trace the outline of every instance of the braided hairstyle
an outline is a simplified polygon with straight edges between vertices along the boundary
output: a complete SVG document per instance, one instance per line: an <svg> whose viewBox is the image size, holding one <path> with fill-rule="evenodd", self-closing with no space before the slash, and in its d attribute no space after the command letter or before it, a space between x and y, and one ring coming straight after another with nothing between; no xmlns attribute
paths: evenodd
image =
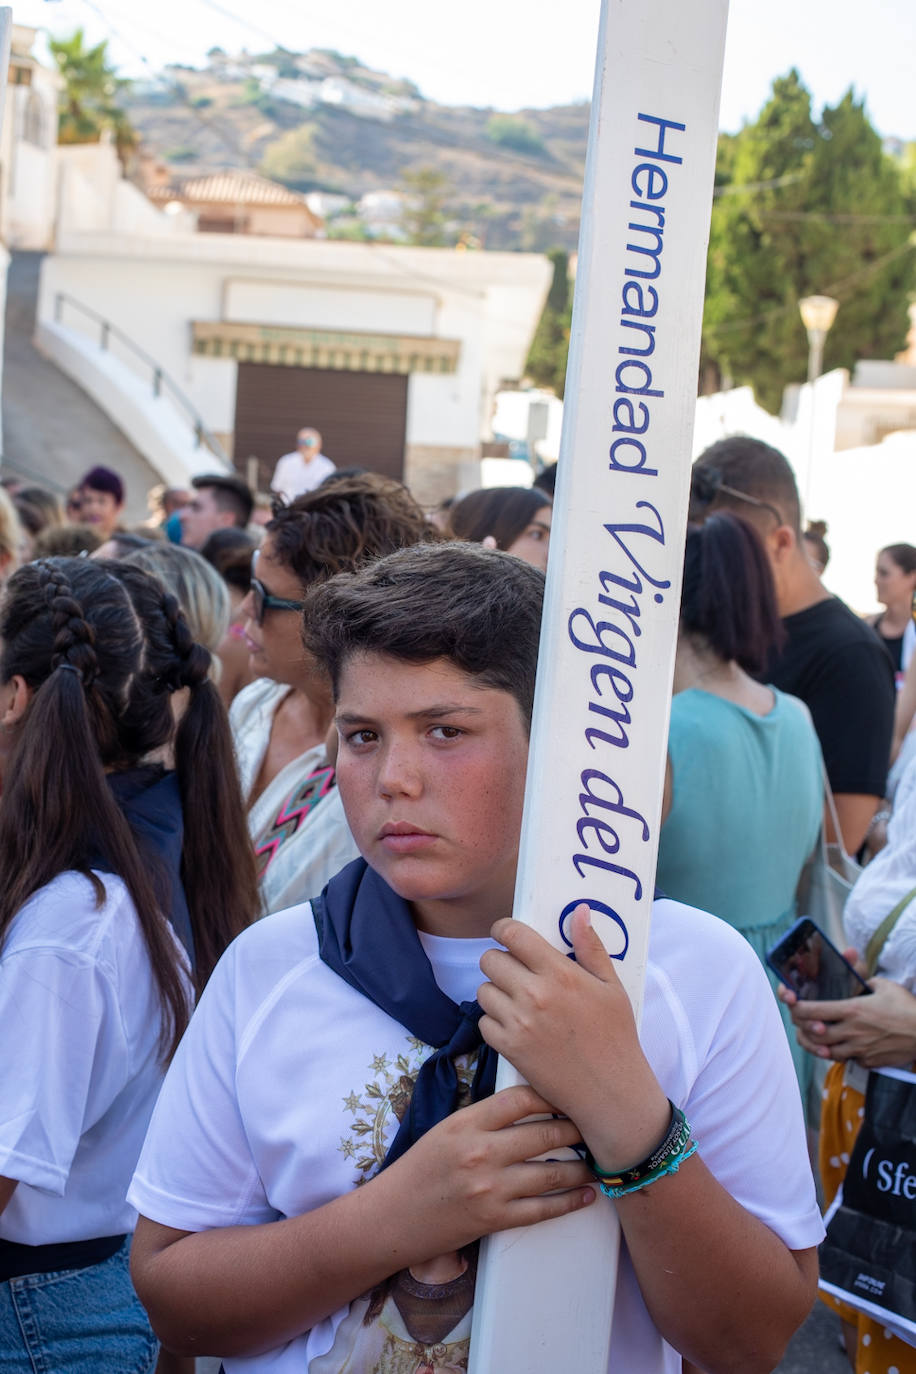
<svg viewBox="0 0 916 1374"><path fill-rule="evenodd" d="M63 871L76 870L91 878L100 906L105 896L104 886L89 870L102 858L123 881L134 904L163 1008L162 1052L173 1050L186 1024L189 1010L182 975L182 958L158 903L129 827L108 786L104 772L125 762L119 723L144 652L141 628L124 588L97 563L84 559L56 558L26 565L10 578L0 616L0 681L21 677L32 692L7 767L0 808L0 945L17 911L35 893Z"/></svg>
<svg viewBox="0 0 916 1374"><path fill-rule="evenodd" d="M122 749L134 765L155 750L173 743L184 825L181 875L189 910L194 943L196 983L201 992L224 949L260 912L255 861L248 830L226 709L210 677L211 651L195 641L177 598L150 572L129 562L110 562L101 565L125 587L141 626L146 645L142 670L135 677L120 727ZM188 702L176 730L171 701L173 693L188 688Z"/></svg>

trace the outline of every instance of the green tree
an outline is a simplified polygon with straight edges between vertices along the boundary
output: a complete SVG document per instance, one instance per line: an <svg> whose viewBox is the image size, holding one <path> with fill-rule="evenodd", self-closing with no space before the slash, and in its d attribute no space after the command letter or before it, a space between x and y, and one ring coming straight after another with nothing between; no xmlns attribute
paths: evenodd
<svg viewBox="0 0 916 1374"><path fill-rule="evenodd" d="M129 81L118 77L108 58L106 40L87 48L83 29L79 28L68 38L49 40L49 47L64 81L59 107L59 142L66 144L98 142L105 131L111 132L121 161L124 166L138 141L136 133L118 99L129 86Z"/></svg>
<svg viewBox="0 0 916 1374"><path fill-rule="evenodd" d="M807 294L831 294L840 301L840 310L827 342L825 367L853 367L858 358L892 356L906 336L908 293L914 282L914 255L908 248L910 229L901 171L883 152L880 139L850 90L834 108L825 108L819 123L812 117L810 96L794 69L774 83L771 97L756 120L721 147L718 193L713 210L707 276L702 359L703 377L753 385L758 401L773 412L779 410L784 386L806 376L807 344L797 302Z"/></svg>
<svg viewBox="0 0 916 1374"><path fill-rule="evenodd" d="M572 304L572 294L568 271L568 255L563 249L553 249L547 254L553 265L553 276L546 302L531 345L526 365L526 375L538 385L554 391L556 395L563 397L565 384Z"/></svg>
<svg viewBox="0 0 916 1374"><path fill-rule="evenodd" d="M447 208L453 192L451 181L441 172L432 166L424 166L404 172L402 179L405 196L401 219L401 226L409 244L419 246L440 247L454 241L455 236L450 230Z"/></svg>
<svg viewBox="0 0 916 1374"><path fill-rule="evenodd" d="M272 142L265 152L260 169L265 176L301 190L310 188L314 181L316 166L314 143L314 126L305 123L288 131Z"/></svg>
<svg viewBox="0 0 916 1374"><path fill-rule="evenodd" d="M486 137L498 145L523 154L538 155L545 151L543 140L535 127L527 120L509 115L494 115L488 122L486 128Z"/></svg>

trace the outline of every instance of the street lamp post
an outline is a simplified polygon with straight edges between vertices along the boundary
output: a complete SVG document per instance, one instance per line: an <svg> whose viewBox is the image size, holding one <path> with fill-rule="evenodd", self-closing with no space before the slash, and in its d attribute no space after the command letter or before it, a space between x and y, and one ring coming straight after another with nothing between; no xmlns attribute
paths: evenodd
<svg viewBox="0 0 916 1374"><path fill-rule="evenodd" d="M814 295L802 299L799 303L800 314L807 333L809 343L808 382L812 383L821 375L824 344L828 333L835 319L839 304L836 300L828 296Z"/></svg>
<svg viewBox="0 0 916 1374"><path fill-rule="evenodd" d="M807 382L811 388L808 442L808 458L805 482L805 515L809 510L813 474L816 422L816 395L813 385L821 374L824 348L826 337L835 319L839 304L835 299L821 294L802 298L799 303L800 314L807 333L809 349Z"/></svg>

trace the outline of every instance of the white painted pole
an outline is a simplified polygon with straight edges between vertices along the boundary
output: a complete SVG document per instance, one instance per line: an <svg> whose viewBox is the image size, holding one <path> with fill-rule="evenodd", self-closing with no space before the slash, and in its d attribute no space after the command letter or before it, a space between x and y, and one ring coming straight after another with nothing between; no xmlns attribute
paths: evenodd
<svg viewBox="0 0 916 1374"><path fill-rule="evenodd" d="M676 639L727 0L603 0L564 415L515 912L562 948L565 922L576 904L586 900L637 1010L645 971ZM612 1205L603 1198L587 1211L536 1227L493 1235L482 1248L469 1367L472 1373L603 1374L608 1370L620 1231ZM501 1062L498 1087L520 1081L510 1065Z"/></svg>

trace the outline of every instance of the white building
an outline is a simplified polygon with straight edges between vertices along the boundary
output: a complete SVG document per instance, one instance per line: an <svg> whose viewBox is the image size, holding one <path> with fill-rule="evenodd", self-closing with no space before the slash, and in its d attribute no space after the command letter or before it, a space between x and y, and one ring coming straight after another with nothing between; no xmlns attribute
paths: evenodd
<svg viewBox="0 0 916 1374"><path fill-rule="evenodd" d="M319 191L312 191L305 194L305 201L309 209L320 219L327 220L349 209L353 203L349 196L335 193Z"/></svg>
<svg viewBox="0 0 916 1374"><path fill-rule="evenodd" d="M0 236L8 248L42 250L50 246L54 223L58 98L63 82L58 72L41 65L32 53L38 30L24 25L14 24L0 148Z"/></svg>
<svg viewBox="0 0 916 1374"><path fill-rule="evenodd" d="M384 237L397 239L406 237L403 226L404 209L407 198L404 194L391 190L366 192L357 203L357 214L369 233L374 237Z"/></svg>
<svg viewBox="0 0 916 1374"><path fill-rule="evenodd" d="M319 101L320 83L301 79L279 77L274 70L273 79L261 82L263 88L268 91L273 98L279 99L303 108L312 108Z"/></svg>
<svg viewBox="0 0 916 1374"><path fill-rule="evenodd" d="M357 116L389 121L399 112L413 107L416 103L405 98L387 96L365 88L340 77L328 77L320 85L320 99L322 103L342 108Z"/></svg>
<svg viewBox="0 0 916 1374"><path fill-rule="evenodd" d="M916 543L916 518L911 514L916 500L916 368L891 362L862 361L857 366L851 379L846 369L835 369L809 384L787 389L782 417L774 417L756 405L749 386L698 399L694 437L694 457L720 438L747 433L780 449L790 461L796 476L805 519L826 520L831 559L823 582L859 613L875 610L873 574L876 553L881 547L898 542Z"/></svg>
<svg viewBox="0 0 916 1374"><path fill-rule="evenodd" d="M175 384L243 471L257 457L262 485L302 424L314 424L323 434L325 451L340 465L358 464L404 477L421 500L430 503L478 483L481 439L488 436L493 397L505 378L519 378L551 279L550 265L542 256L187 232L147 203L142 224L126 225L126 201L111 197L112 217L104 223L104 203L88 214L92 188L83 181L61 210L56 251L44 261L38 315L38 341L47 354L86 388L162 474L199 470L203 458L188 434L178 442L175 414L166 415L169 385L156 397L123 350L99 348L100 319L142 348L168 381Z"/></svg>

